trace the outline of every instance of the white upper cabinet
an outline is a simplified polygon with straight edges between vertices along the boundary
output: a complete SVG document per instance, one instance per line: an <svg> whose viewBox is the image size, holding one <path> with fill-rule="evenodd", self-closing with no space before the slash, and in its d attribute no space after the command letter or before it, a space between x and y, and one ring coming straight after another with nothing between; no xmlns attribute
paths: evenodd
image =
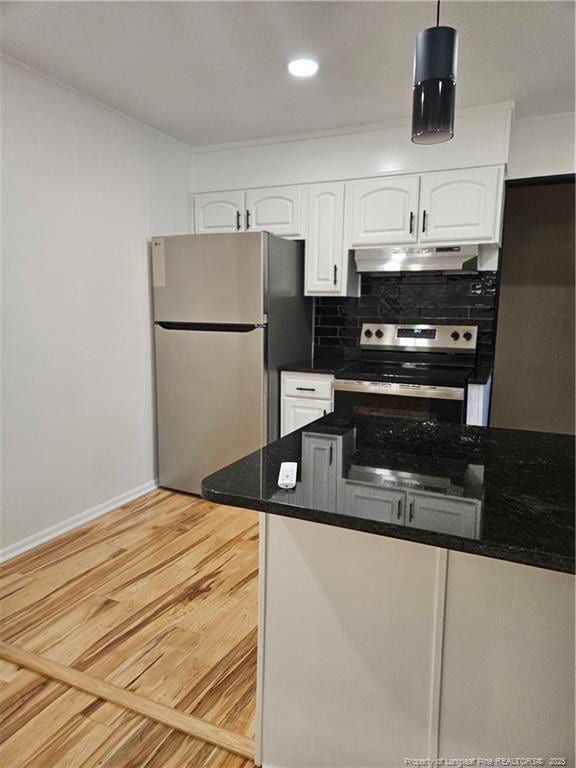
<svg viewBox="0 0 576 768"><path fill-rule="evenodd" d="M246 192L246 217L245 224L247 230L267 231L280 236L297 238L303 236L302 220L303 216L303 189L298 186L250 190Z"/></svg>
<svg viewBox="0 0 576 768"><path fill-rule="evenodd" d="M347 225L346 240L349 247L359 247L386 244L412 243L416 241L418 229L417 218L418 214L419 176L401 176L389 178L368 179L349 182L346 186L346 219Z"/></svg>
<svg viewBox="0 0 576 768"><path fill-rule="evenodd" d="M309 189L309 202L308 235L306 246L306 292L314 294L330 294L339 295L341 290L343 253L344 201L344 183L324 183L312 185Z"/></svg>
<svg viewBox="0 0 576 768"><path fill-rule="evenodd" d="M426 174L421 176L419 237L421 243L500 242L503 184L503 170L501 166L493 166Z"/></svg>
<svg viewBox="0 0 576 768"><path fill-rule="evenodd" d="M244 193L240 191L232 191L228 192L195 194L194 199L194 212L195 234L225 233L244 231Z"/></svg>

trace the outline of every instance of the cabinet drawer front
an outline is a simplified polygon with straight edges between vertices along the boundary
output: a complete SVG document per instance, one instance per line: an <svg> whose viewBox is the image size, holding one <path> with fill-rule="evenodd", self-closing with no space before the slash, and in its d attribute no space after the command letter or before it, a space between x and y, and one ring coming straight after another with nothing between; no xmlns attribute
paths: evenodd
<svg viewBox="0 0 576 768"><path fill-rule="evenodd" d="M371 519L400 525L404 525L406 494L402 491L397 491L385 488L374 487L346 480L344 484L345 490L345 507L342 511L350 515L354 515L364 519Z"/></svg>
<svg viewBox="0 0 576 768"><path fill-rule="evenodd" d="M445 497L421 492L410 492L407 499L408 503L407 524L414 527L469 538L473 538L478 535L480 522L480 503L474 500L462 498Z"/></svg>
<svg viewBox="0 0 576 768"><path fill-rule="evenodd" d="M322 399L331 400L332 394L332 377L321 377L312 375L300 374L298 375L283 376L283 383L282 392L284 396L308 398L309 399Z"/></svg>

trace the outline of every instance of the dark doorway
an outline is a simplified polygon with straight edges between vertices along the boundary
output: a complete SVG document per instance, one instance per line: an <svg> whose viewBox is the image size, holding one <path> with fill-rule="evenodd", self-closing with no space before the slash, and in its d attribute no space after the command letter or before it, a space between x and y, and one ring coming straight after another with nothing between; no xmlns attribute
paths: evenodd
<svg viewBox="0 0 576 768"><path fill-rule="evenodd" d="M574 334L575 204L574 177L553 179L529 180L509 183L506 196L498 319L490 426L574 434L574 396L575 338Z"/></svg>

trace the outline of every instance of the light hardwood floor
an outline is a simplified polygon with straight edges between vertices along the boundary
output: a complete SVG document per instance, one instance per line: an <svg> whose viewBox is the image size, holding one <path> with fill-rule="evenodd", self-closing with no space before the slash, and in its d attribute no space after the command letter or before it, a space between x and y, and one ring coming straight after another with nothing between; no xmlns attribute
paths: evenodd
<svg viewBox="0 0 576 768"><path fill-rule="evenodd" d="M177 766L245 768L254 764L244 758L253 754L256 671L258 516L256 512L215 505L190 496L158 490L5 564L0 570L0 655L9 660L0 669L0 694L4 702L4 726L0 734L0 764L16 768L65 765L69 768L92 766ZM214 743L232 750L242 758L214 747ZM36 734L33 750L25 733ZM51 762L53 751L63 762ZM62 727L40 724L59 721Z"/></svg>

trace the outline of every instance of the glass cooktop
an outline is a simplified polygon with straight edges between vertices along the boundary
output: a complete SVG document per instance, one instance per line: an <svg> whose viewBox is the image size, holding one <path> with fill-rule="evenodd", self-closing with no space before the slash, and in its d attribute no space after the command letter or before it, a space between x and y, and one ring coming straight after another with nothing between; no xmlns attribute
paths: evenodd
<svg viewBox="0 0 576 768"><path fill-rule="evenodd" d="M335 378L340 379L375 381L384 381L425 384L437 386L464 386L471 373L471 368L467 366L433 365L428 363L406 362L388 362L360 361L335 374Z"/></svg>

